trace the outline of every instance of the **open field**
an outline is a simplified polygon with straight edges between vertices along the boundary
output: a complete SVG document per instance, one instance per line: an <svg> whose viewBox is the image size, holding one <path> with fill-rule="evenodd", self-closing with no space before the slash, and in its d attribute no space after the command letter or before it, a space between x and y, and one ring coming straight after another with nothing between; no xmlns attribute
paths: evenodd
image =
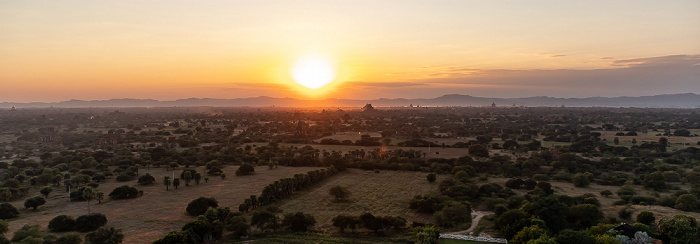
<svg viewBox="0 0 700 244"><path fill-rule="evenodd" d="M183 181L178 190L171 186L167 192L161 182L164 176L172 176L173 171L168 171L164 168L141 169L140 174L151 173L156 179L156 184L149 186L136 185L136 181L120 182L110 179L100 185L97 189L105 193L105 200L100 205L95 201L91 201L91 212L105 214L108 220L107 225L122 229L125 236L124 243L150 243L170 232L178 230L186 223L195 218L186 214L185 209L189 202L201 196L217 198L220 206L225 206L237 211L237 206L252 194L259 195L263 187L281 178L291 177L295 174L307 172L318 168L310 167L281 167L270 170L265 167L257 167L254 175L239 177L234 176L237 166L229 166L223 169L227 176L223 181L220 177L208 176L210 180L206 183L202 180L200 185L195 185L193 181L190 186L185 186ZM87 214L87 202L69 202L67 193L64 187L56 187L47 200L46 205L39 207L36 211L23 209L23 199L11 202L20 212L19 217L8 221L9 225L9 232L5 235L11 237L13 232L27 224L39 224L43 228L47 228L48 222L56 216L64 214L76 217ZM122 185L134 186L138 189L143 190L144 195L134 199L124 200L110 200L107 196L113 189ZM30 197L37 195L38 187L34 187L31 191ZM193 169L203 172L204 167L197 167ZM176 178L182 170L175 170Z"/></svg>
<svg viewBox="0 0 700 244"><path fill-rule="evenodd" d="M332 218L340 214L351 215L360 215L366 212L381 216L389 215L394 216L400 216L406 219L409 226L413 221L425 223L433 222L432 215L418 214L409 208L409 202L414 196L438 192L437 183L430 183L425 179L426 173L420 172L390 171L382 171L378 173L356 169L348 169L347 171L338 174L316 186L295 194L290 198L281 202L280 207L285 213L304 212L314 215L317 222L315 229L322 230L338 231L332 224ZM348 202L335 202L334 198L329 194L329 189L335 185L345 186L352 193Z"/></svg>

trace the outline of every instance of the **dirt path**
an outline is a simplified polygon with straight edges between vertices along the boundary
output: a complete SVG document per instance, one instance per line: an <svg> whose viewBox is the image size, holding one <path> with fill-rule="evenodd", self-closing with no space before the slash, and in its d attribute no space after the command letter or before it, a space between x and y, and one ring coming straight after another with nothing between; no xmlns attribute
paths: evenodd
<svg viewBox="0 0 700 244"><path fill-rule="evenodd" d="M494 214L494 212L488 211L473 211L472 214L472 224L469 229L454 232L448 233L446 234L463 235L470 235L477 226L482 217L486 215Z"/></svg>

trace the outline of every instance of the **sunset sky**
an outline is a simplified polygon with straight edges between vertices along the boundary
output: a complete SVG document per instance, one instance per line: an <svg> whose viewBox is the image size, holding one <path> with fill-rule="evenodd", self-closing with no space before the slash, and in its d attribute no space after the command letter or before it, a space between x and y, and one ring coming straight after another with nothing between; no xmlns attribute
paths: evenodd
<svg viewBox="0 0 700 244"><path fill-rule="evenodd" d="M629 96L682 93L700 93L700 0L660 1L612 1L608 0L570 1L553 0L475 1L464 0L444 1L326 1L0 1L0 102L50 102L74 99L97 100L116 98L147 98L165 100L195 97L204 98L231 98L265 96L309 99L334 98L370 99L379 98L430 98L448 94L463 94L486 97L505 97L547 96L560 97ZM294 83L292 68L309 55L321 56L333 70L332 83L318 89L309 89Z"/></svg>

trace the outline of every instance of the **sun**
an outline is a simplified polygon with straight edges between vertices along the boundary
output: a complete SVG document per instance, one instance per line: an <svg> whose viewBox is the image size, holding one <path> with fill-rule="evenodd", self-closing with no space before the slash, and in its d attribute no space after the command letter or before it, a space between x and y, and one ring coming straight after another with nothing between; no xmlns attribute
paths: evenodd
<svg viewBox="0 0 700 244"><path fill-rule="evenodd" d="M329 60L323 56L319 55L307 55L298 59L291 70L291 75L295 82L305 87L312 89L317 89L322 87L333 81L335 75L335 71L333 66Z"/></svg>

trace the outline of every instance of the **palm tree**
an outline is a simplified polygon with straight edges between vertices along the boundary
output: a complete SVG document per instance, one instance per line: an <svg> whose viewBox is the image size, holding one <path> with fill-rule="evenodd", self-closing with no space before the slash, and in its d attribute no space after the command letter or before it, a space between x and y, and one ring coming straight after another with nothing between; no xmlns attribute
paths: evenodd
<svg viewBox="0 0 700 244"><path fill-rule="evenodd" d="M88 205L88 216L90 213L90 201L96 198L96 193L94 189L90 187L85 187L82 194L83 198L87 201Z"/></svg>
<svg viewBox="0 0 700 244"><path fill-rule="evenodd" d="M169 176L165 176L163 180L163 183L166 187L166 191L167 191L171 183L171 180Z"/></svg>

